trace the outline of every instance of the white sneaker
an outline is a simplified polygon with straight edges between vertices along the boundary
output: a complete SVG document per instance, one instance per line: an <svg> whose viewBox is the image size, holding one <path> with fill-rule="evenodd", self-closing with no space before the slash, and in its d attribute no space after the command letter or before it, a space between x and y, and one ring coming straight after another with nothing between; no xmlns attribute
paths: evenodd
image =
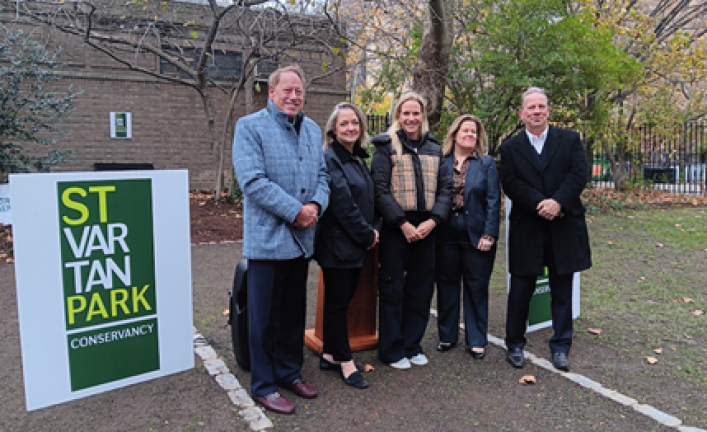
<svg viewBox="0 0 707 432"><path fill-rule="evenodd" d="M422 353L419 353L409 359L410 363L411 363L417 366L423 366L427 364L428 364L428 360L426 356Z"/></svg>
<svg viewBox="0 0 707 432"><path fill-rule="evenodd" d="M409 360L407 358L403 357L403 358L396 362L392 363L390 363L390 366L396 369L403 370L411 368L411 364Z"/></svg>

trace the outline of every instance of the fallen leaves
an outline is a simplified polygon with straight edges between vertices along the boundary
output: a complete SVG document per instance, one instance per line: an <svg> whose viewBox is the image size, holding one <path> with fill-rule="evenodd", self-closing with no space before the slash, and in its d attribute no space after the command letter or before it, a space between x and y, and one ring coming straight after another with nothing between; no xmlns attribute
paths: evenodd
<svg viewBox="0 0 707 432"><path fill-rule="evenodd" d="M690 312L690 313L695 316L700 316L704 314L704 311L700 310L694 310Z"/></svg>
<svg viewBox="0 0 707 432"><path fill-rule="evenodd" d="M225 309L224 311L223 309L222 316L228 316L230 314L230 310L229 309Z"/></svg>
<svg viewBox="0 0 707 432"><path fill-rule="evenodd" d="M523 385L531 385L536 384L536 380L534 376L532 375L524 375L524 376L520 378L519 383Z"/></svg>
<svg viewBox="0 0 707 432"><path fill-rule="evenodd" d="M651 365L658 363L658 359L654 357L647 356L646 359L647 363Z"/></svg>
<svg viewBox="0 0 707 432"><path fill-rule="evenodd" d="M659 354L659 355L663 353L663 349L661 348L657 348L653 350L654 353Z"/></svg>
<svg viewBox="0 0 707 432"><path fill-rule="evenodd" d="M602 329L598 328L588 328L588 331L593 334L598 335L602 333Z"/></svg>
<svg viewBox="0 0 707 432"><path fill-rule="evenodd" d="M368 364L365 364L364 367L364 371L367 372L371 372L375 370L375 369L372 365Z"/></svg>
<svg viewBox="0 0 707 432"><path fill-rule="evenodd" d="M674 301L679 303L680 302L688 303L692 303L696 302L692 299L688 297L684 297L680 298L676 298Z"/></svg>
<svg viewBox="0 0 707 432"><path fill-rule="evenodd" d="M659 248L663 248L664 246L664 244L659 242L656 242L656 246Z"/></svg>

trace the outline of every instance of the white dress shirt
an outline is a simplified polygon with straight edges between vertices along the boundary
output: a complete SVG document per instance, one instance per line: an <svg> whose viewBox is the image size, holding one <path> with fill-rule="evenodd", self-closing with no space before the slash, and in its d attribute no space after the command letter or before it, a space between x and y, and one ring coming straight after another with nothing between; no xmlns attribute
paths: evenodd
<svg viewBox="0 0 707 432"><path fill-rule="evenodd" d="M548 134L549 126L546 126L545 130L538 136L534 135L526 129L525 131L528 137L531 144L535 149L539 156L542 152Z"/></svg>

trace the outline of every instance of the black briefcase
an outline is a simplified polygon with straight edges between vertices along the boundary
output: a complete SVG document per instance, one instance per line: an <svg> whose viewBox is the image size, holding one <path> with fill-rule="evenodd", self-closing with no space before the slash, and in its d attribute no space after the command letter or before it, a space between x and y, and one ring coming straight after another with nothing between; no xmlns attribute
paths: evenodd
<svg viewBox="0 0 707 432"><path fill-rule="evenodd" d="M235 272L232 290L229 292L230 296L230 308L229 323L231 326L233 349L236 360L240 367L246 371L250 371L250 361L249 338L247 299L247 260L243 259L237 265Z"/></svg>

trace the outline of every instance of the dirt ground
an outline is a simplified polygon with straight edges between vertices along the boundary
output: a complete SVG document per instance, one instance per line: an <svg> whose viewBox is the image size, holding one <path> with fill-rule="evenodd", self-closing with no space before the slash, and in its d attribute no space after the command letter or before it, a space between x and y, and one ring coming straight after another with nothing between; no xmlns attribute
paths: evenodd
<svg viewBox="0 0 707 432"><path fill-rule="evenodd" d="M303 376L319 390L320 398L310 401L297 398L286 392L298 409L296 416L269 415L277 431L356 431L360 430L411 431L542 431L553 430L576 431L672 431L629 408L599 396L570 382L559 375L531 365L520 371L510 368L504 361L505 351L491 345L485 361L473 361L461 347L444 354L436 352L436 320L432 317L422 344L431 365L401 372L393 370L377 360L375 350L355 353L356 360L376 367L366 377L372 386L361 392L344 386L335 373L318 371L316 357L306 348ZM4 294L0 303L0 360L4 366L0 374L0 431L244 431L249 429L224 392L206 372L197 357L194 369L170 376L29 413L25 411L13 268L10 264L0 263L0 288ZM248 388L250 376L236 365L230 341L230 329L222 312L226 307L235 265L240 258L241 243L211 244L206 243L239 240L242 236L241 203L216 203L203 194L192 194L190 208L192 243L192 266L194 305L194 324L219 354L244 387ZM622 387L631 396L681 418L684 414L670 409L683 402L691 412L707 405L706 393L678 381L662 380L656 382L649 397L637 393L646 387L631 385L631 370L622 371L623 360L611 346L598 343L589 334L580 333L572 353L573 370L612 388ZM490 333L502 337L504 310L503 276L495 275L492 286ZM314 326L318 267L313 263L310 272L308 307L308 327ZM528 351L547 358L548 330L529 335ZM533 374L539 382L533 386L520 386L517 381L523 374ZM707 427L695 422L704 417L692 415L690 425ZM505 256L499 254L497 264L502 265ZM661 407L662 398L670 403Z"/></svg>

